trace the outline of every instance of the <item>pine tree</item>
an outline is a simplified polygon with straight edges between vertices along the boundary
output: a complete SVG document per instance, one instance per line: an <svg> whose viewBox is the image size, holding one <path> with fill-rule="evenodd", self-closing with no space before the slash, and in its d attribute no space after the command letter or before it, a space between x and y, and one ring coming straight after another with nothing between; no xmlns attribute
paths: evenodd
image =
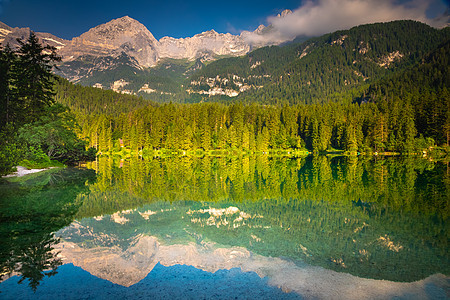
<svg viewBox="0 0 450 300"><path fill-rule="evenodd" d="M56 47L47 46L42 46L35 34L31 32L28 40L24 42L18 39L20 47L18 51L18 58L15 70L14 84L17 90L17 95L19 103L21 109L21 113L19 122L23 123L27 123L35 121L39 119L46 107L54 103L53 81L55 77L51 71L54 63L60 61L60 57L56 55Z"/></svg>
<svg viewBox="0 0 450 300"><path fill-rule="evenodd" d="M249 142L250 137L250 133L249 131L248 124L245 124L243 129L242 136L242 144L240 148L245 151L249 151L250 149L250 140Z"/></svg>
<svg viewBox="0 0 450 300"><path fill-rule="evenodd" d="M269 148L270 139L270 135L268 130L267 127L263 127L262 132L259 133L256 139L256 149L259 151L267 151Z"/></svg>
<svg viewBox="0 0 450 300"><path fill-rule="evenodd" d="M412 152L414 147L414 139L417 133L414 122L414 112L411 105L408 103L406 103L403 110L402 119L402 133L404 137L404 139L402 149L405 152Z"/></svg>
<svg viewBox="0 0 450 300"><path fill-rule="evenodd" d="M310 137L309 136L311 148L314 151L312 152L316 152L320 151L320 147L321 145L320 141L319 128L318 122L316 118L313 118L311 121L309 129Z"/></svg>
<svg viewBox="0 0 450 300"><path fill-rule="evenodd" d="M11 49L8 44L4 49L0 49L0 130L6 126L6 124L11 123L15 120L15 114L17 114L18 110L16 99L14 96L13 78L14 66L17 60L17 56Z"/></svg>
<svg viewBox="0 0 450 300"><path fill-rule="evenodd" d="M349 123L344 132L345 150L349 151L351 153L355 153L358 149L358 145L356 133L355 126L354 124Z"/></svg>

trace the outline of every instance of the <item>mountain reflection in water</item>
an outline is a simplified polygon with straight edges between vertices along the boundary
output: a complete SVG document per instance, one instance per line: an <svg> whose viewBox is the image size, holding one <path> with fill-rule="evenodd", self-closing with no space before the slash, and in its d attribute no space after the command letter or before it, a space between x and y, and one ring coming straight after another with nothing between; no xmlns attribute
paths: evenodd
<svg viewBox="0 0 450 300"><path fill-rule="evenodd" d="M273 286L306 297L365 298L413 295L424 297L444 295L448 285L449 265L447 227L448 223L449 183L445 165L424 160L396 158L363 161L358 159L317 157L302 159L255 157L235 158L178 158L120 161L103 158L94 167L97 171L97 182L88 184L88 190L78 194L75 203L80 203L73 222L56 233L61 242L54 246L64 264L73 263L97 277L122 286L131 287L146 280L156 266L161 265L170 268L185 264L209 272L239 268L244 272L254 272Z"/></svg>

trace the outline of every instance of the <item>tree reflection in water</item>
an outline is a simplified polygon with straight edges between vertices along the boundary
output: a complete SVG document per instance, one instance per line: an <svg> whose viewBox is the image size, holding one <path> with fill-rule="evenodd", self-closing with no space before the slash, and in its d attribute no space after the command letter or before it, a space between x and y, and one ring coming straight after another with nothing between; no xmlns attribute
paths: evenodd
<svg viewBox="0 0 450 300"><path fill-rule="evenodd" d="M53 248L60 240L54 236L54 232L71 223L81 203L77 197L87 191L86 181L92 181L96 175L90 170L63 169L61 170L52 170L19 178L0 179L0 192L1 196L0 207L0 280L15 274L20 276L19 284L27 280L31 289L36 290L43 278L55 275L62 262Z"/></svg>
<svg viewBox="0 0 450 300"><path fill-rule="evenodd" d="M71 223L74 219L81 220L95 230L105 234L108 228L123 241L132 240L138 234L155 236L169 244L202 237L223 245L239 246L265 256L284 257L363 277L401 281L415 281L437 272L448 273L448 240L446 230L449 213L450 182L445 165L427 160L401 157L387 158L355 158L318 156L297 159L284 157L242 156L238 157L207 157L201 158L183 157L142 159L137 157L124 160L102 157L91 167L96 171L66 170L54 171L21 179L0 181L0 254L1 278L17 272L34 290L44 277L54 275L61 262L53 248L58 242L53 233ZM94 218L106 215L128 218L126 225L112 222L110 218ZM211 209L225 210L236 206L232 213L215 217ZM167 213L147 218L143 217L148 211L163 211ZM128 211L125 217L120 212ZM92 244L100 242L93 239Z"/></svg>
<svg viewBox="0 0 450 300"><path fill-rule="evenodd" d="M77 219L112 215L100 221L98 217L89 221L89 227L104 228L106 233L131 233L123 240L130 239L138 233L151 235L170 243L165 236L180 237L179 243L186 237L183 230L189 230L194 234L223 245L239 246L264 256L285 257L366 278L411 282L439 272L447 274L449 269L447 228L450 190L445 164L411 157L362 158L317 156L297 159L284 157L243 156L239 157L212 157L196 158L186 157L115 160L103 156L94 167L98 173L98 180L90 188L90 194L83 198L83 204L77 214ZM147 211L156 212L162 209L172 211L177 215L158 214L147 219L141 217ZM232 207L237 213L220 214L216 212Z"/></svg>

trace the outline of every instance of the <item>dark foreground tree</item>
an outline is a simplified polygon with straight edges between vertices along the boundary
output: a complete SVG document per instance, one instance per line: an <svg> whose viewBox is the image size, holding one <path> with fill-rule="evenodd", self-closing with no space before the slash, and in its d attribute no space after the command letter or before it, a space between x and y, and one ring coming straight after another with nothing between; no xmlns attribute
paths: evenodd
<svg viewBox="0 0 450 300"><path fill-rule="evenodd" d="M46 107L51 106L54 102L54 93L53 88L55 75L51 71L55 62L61 61L60 57L56 55L56 48L48 45L42 46L35 34L32 32L26 42L18 40L20 47L18 51L18 59L16 65L14 83L21 112L19 122L23 124L35 121L44 113Z"/></svg>
<svg viewBox="0 0 450 300"><path fill-rule="evenodd" d="M54 106L55 102L54 84L56 78L52 71L54 64L60 60L55 47L41 45L35 34L32 31L26 42L18 40L20 46L16 51L12 51L8 46L0 50L0 175L10 173L22 158L27 158L37 162L43 159L49 164L51 159L56 159L62 162L70 163L91 158L94 154L92 150L88 154L85 150L85 142L79 139L76 133L77 124L67 108L60 105Z"/></svg>
<svg viewBox="0 0 450 300"><path fill-rule="evenodd" d="M13 120L15 112L17 111L15 105L17 104L15 100L13 89L13 67L17 60L17 56L11 49L8 44L5 48L0 50L0 129L5 128L5 126Z"/></svg>

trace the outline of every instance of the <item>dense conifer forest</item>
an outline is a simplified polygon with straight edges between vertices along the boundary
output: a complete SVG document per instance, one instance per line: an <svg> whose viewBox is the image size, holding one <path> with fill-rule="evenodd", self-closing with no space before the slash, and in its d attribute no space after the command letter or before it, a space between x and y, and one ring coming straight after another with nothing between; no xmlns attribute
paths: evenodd
<svg viewBox="0 0 450 300"><path fill-rule="evenodd" d="M238 101L230 103L217 102L190 104L167 103L163 104L151 103L137 97L73 85L64 80L58 80L57 100L71 107L78 114L77 118L82 126L82 136L100 152L117 152L124 148L134 151L163 149L180 150L235 150L247 152L264 152L274 149L306 150L316 152L337 149L352 153L391 152L414 153L435 145L442 145L448 143L450 100L448 92L449 80L448 64L449 46L448 42L424 56L419 63L386 77L355 93L358 97L321 104L303 104L293 105L281 100L276 104L268 105Z"/></svg>
<svg viewBox="0 0 450 300"><path fill-rule="evenodd" d="M276 151L299 154L341 151L351 155L387 152L422 154L438 146L448 146L450 137L449 56L449 28L438 30L421 23L410 21L398 21L382 24L365 25L311 39L304 42L258 49L243 57L218 60L193 73L189 80L197 80L217 74L251 76L254 85L265 84L264 88L251 90L235 98L198 98L199 103L179 103L187 100L186 96L164 94L154 102L141 97L72 84L64 79L50 76L51 63L57 60L56 53L46 54L34 36L16 53L7 47L1 50L1 61L2 149L2 160L9 161L11 166L21 158L35 159L46 155L64 161L75 161L90 156L79 149L93 147L97 153L111 153L151 155L155 150L176 153L210 152L217 153L264 153ZM33 69L27 65L26 46L30 44L41 61L39 68ZM30 87L31 75L19 72L36 72L39 85ZM404 53L387 61L386 66L381 67L387 53ZM19 151L19 145L26 145L25 150ZM249 68L256 62L262 62L254 68ZM47 132L60 132L49 137ZM444 147L441 152L449 151Z"/></svg>
<svg viewBox="0 0 450 300"><path fill-rule="evenodd" d="M239 82L252 88L236 96L239 100L269 104L274 104L281 100L294 104L311 104L342 100L354 96L354 92L387 76L410 67L450 38L449 28L438 30L425 24L413 21L394 21L394 22L363 25L348 30L331 33L299 43L294 42L283 46L275 46L258 49L243 57L224 59L213 62L192 75L188 81L202 83L189 86L194 90L210 89L206 81L217 76L228 81L221 81L223 88L240 89L234 85Z"/></svg>

